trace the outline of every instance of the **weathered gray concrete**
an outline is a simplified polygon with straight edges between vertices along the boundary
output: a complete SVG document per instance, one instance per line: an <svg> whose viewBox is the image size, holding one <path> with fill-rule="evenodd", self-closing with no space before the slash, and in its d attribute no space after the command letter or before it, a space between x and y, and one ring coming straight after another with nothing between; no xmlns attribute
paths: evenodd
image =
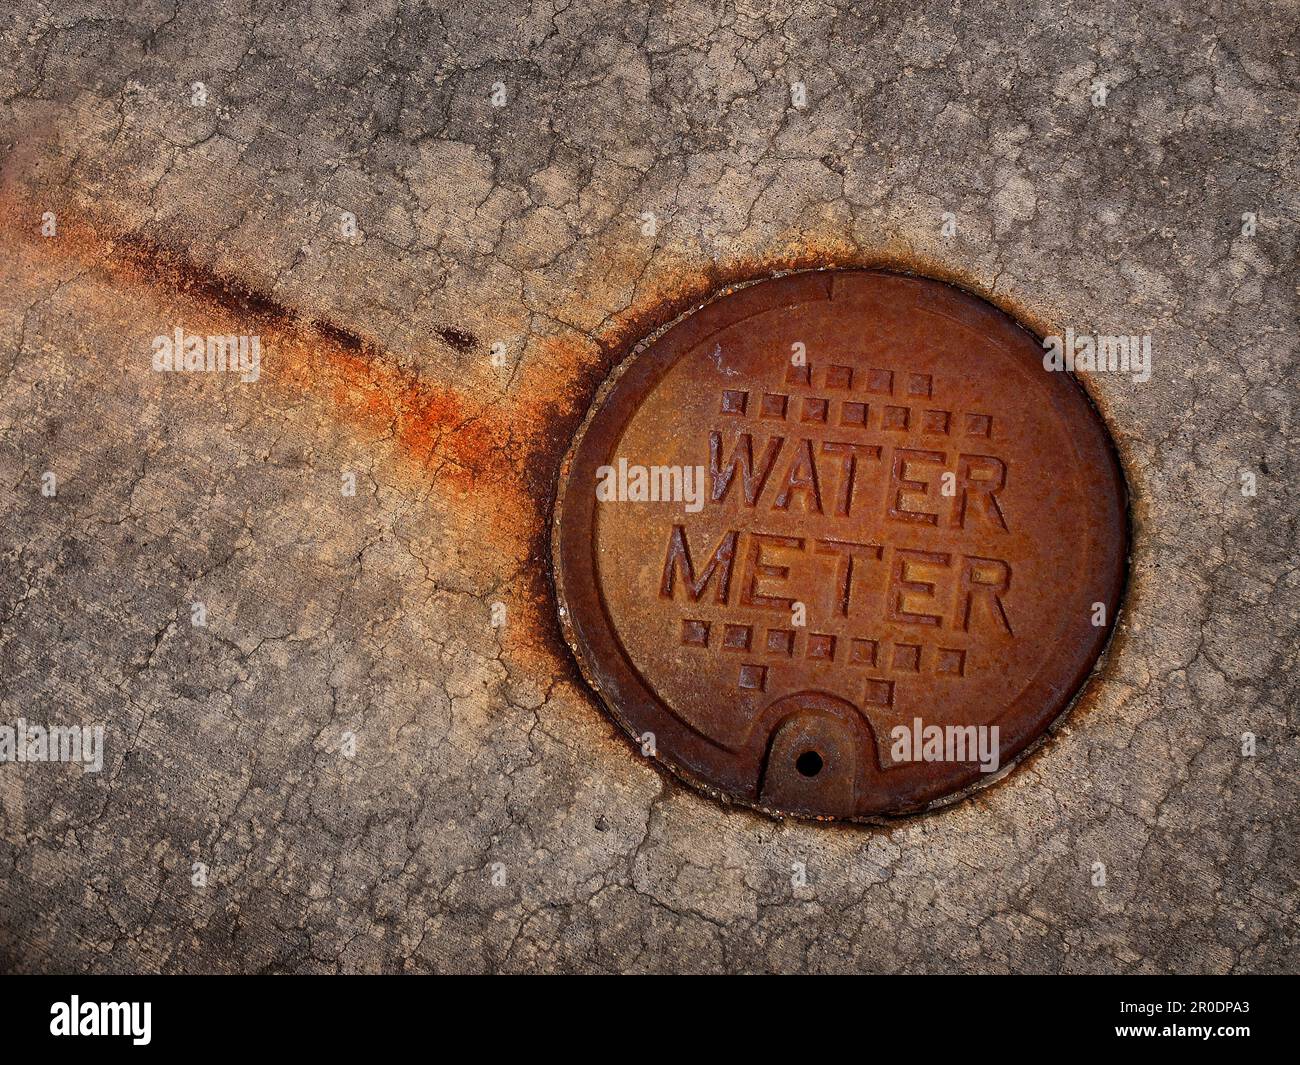
<svg viewBox="0 0 1300 1065"><path fill-rule="evenodd" d="M824 4L535 4L516 18L500 3L400 5L134 3L120 20L95 3L20 3L0 29L3 166L0 284L0 722L103 723L107 764L98 775L65 765L0 765L0 968L26 971L463 970L1225 972L1296 970L1297 364L1297 20L1294 5L988 3ZM1117 436L1133 491L1135 547L1127 612L1102 675L1054 738L1025 765L969 802L886 829L829 829L725 810L666 779L615 734L557 642L545 572L547 507L559 453L622 341L726 278L754 276L794 262L895 262L961 281L1047 331L1153 335L1153 379L1099 374L1086 382ZM151 372L150 339L175 328L262 336L262 378Z"/></svg>

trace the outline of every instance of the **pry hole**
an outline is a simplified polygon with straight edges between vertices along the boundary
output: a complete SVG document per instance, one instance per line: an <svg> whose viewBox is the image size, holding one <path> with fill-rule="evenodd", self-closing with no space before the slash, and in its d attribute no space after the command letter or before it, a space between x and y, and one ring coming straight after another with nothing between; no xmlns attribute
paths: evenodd
<svg viewBox="0 0 1300 1065"><path fill-rule="evenodd" d="M800 754L796 760L796 768L800 774L806 777L814 777L820 773L824 764L823 759L817 751L809 750Z"/></svg>

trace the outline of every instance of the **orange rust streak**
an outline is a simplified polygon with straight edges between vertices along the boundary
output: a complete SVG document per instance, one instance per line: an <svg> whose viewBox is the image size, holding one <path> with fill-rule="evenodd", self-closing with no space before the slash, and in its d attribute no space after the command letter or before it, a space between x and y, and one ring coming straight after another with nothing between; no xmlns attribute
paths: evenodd
<svg viewBox="0 0 1300 1065"><path fill-rule="evenodd" d="M371 437L390 440L419 472L431 474L463 490L514 478L509 454L498 446L499 413L490 408L473 407L463 395L424 379L373 344L336 327L324 328L233 278L221 276L175 252L133 237L115 239L101 236L92 225L59 211L57 238L44 239L35 232L41 211L14 211L12 202L0 205L0 216L11 216L6 229L40 255L60 254L109 277L115 286L155 299L175 299L190 303L201 318L213 322L213 332L232 331L222 312L240 321L239 331L257 332L262 338L263 374L282 387L327 398L346 422Z"/></svg>
<svg viewBox="0 0 1300 1065"><path fill-rule="evenodd" d="M315 397L362 437L390 448L416 489L431 486L458 493L457 503L439 513L455 520L463 540L477 549L458 564L468 567L471 558L492 559L481 578L511 604L511 624L500 631L501 644L525 675L557 677L568 668L552 610L546 555L549 467L546 449L564 444L555 434L552 397L530 397L529 411L486 406L422 377L371 342L331 323L311 320L233 278L219 276L179 254L135 238L112 238L70 209L58 208L58 236L47 240L37 232L42 212L51 208L16 201L11 189L0 189L0 253L12 254L20 244L33 270L48 272L52 281L81 271L102 276L122 296L119 307L131 301L176 305L178 317L205 333L252 332L262 336L264 379L289 396ZM559 394L571 391L558 379L554 383Z"/></svg>

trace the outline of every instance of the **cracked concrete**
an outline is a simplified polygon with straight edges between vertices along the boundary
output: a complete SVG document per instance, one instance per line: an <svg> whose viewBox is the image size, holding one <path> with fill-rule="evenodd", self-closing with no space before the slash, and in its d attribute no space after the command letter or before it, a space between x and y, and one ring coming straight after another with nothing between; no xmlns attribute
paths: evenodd
<svg viewBox="0 0 1300 1065"><path fill-rule="evenodd" d="M143 3L109 16L103 4L21 2L1 30L0 437L0 720L105 725L105 767L0 764L0 968L13 971L478 971L1277 972L1297 969L1297 309L1297 17L1288 4L1034 4L1017 19L996 3L535 3L515 16L489 4ZM947 810L877 829L824 828L726 809L675 784L625 744L576 675L553 620L545 533L558 461L595 388L628 342L724 282L799 264L893 263L963 283L1046 333L1152 334L1153 379L1095 374L1085 382L1118 440L1133 496L1134 550L1126 612L1101 674L1047 745L1000 783ZM194 333L259 334L263 376L153 373L149 342L179 325Z"/></svg>

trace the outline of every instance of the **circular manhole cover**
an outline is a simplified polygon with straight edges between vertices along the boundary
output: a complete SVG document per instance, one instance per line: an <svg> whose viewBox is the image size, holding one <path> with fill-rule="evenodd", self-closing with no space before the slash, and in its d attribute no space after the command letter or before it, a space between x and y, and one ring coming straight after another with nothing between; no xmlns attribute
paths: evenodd
<svg viewBox="0 0 1300 1065"><path fill-rule="evenodd" d="M565 463L557 506L554 551L561 622L586 678L636 744L694 785L717 796L783 813L848 819L907 812L977 784L1023 752L1068 705L1105 645L1122 590L1126 553L1125 492L1112 445L1096 412L1071 376L1044 370L1042 346L1003 312L963 291L937 281L870 270L796 273L731 289L641 343L602 387Z"/></svg>

